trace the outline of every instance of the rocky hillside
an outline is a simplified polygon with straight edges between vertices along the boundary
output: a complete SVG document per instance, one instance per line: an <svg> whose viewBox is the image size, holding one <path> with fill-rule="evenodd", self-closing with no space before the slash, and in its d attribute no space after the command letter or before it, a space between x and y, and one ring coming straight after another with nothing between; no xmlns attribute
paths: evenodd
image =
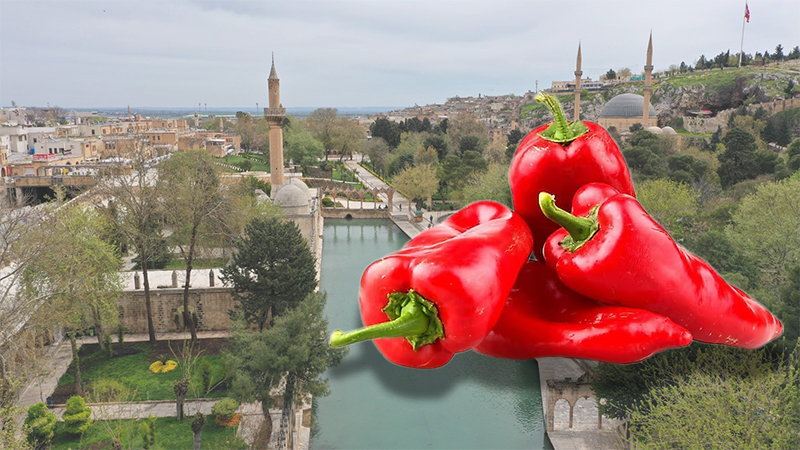
<svg viewBox="0 0 800 450"><path fill-rule="evenodd" d="M709 70L676 75L671 77L654 80L654 85L652 102L662 124L668 124L672 119L686 115L687 110L709 110L716 112L749 104L769 101L786 96L786 89L791 80L795 91L800 90L800 59L762 67L727 68L723 70ZM606 102L615 96L624 93L633 93L642 94L643 82L633 82L619 85L600 92L584 92L581 99L581 109L584 120L595 121ZM551 120L551 115L543 105L532 105L522 107L521 122L524 127L529 129ZM568 118L572 116L575 97L571 94L558 95Z"/></svg>

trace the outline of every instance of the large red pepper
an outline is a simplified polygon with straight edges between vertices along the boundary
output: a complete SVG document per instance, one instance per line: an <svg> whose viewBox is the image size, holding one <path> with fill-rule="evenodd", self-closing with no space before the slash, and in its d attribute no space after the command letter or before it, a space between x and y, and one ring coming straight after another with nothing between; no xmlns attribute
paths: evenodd
<svg viewBox="0 0 800 450"><path fill-rule="evenodd" d="M588 216L578 217L556 207L550 194L541 193L540 206L546 215L564 227L552 235L546 244L548 264L555 267L559 279L571 289L600 302L646 309L666 316L690 331L697 341L752 349L758 348L781 335L784 326L769 311L742 291L728 284L708 263L694 255L675 242L663 228L649 216L633 197L609 190L607 186L594 184L586 186L576 193L574 211L580 213L587 210L587 198L601 199L600 203L589 211Z"/></svg>
<svg viewBox="0 0 800 450"><path fill-rule="evenodd" d="M346 333L334 331L330 344L337 347L369 339L375 339L375 344L387 359L399 365L418 368L435 368L446 364L455 353L469 350L482 341L496 323L520 269L527 260L533 245L530 231L523 219L499 203L485 201L474 203L457 212L440 225L426 230L407 243L403 249L371 264L362 276L359 298L364 328Z"/></svg>
<svg viewBox="0 0 800 450"><path fill-rule="evenodd" d="M538 206L538 194L543 191L553 193L560 208L568 209L573 195L583 185L592 182L604 182L624 193L635 195L629 172L623 157L615 141L600 125L590 122L567 122L556 97L539 92L535 100L545 103L553 112L554 122L534 129L520 142L511 164L509 176L515 211L524 217L533 232L535 245L534 253L541 262L542 256L541 248L546 238L559 227L544 216Z"/></svg>
<svg viewBox="0 0 800 450"><path fill-rule="evenodd" d="M509 296L502 314L494 328L476 348L477 352L496 357L515 359L528 359L544 357L563 357L587 359L622 364L637 362L665 349L686 346L693 340L689 332L666 317L646 310L619 306L602 305L567 288L549 267L531 260L521 271Z"/></svg>

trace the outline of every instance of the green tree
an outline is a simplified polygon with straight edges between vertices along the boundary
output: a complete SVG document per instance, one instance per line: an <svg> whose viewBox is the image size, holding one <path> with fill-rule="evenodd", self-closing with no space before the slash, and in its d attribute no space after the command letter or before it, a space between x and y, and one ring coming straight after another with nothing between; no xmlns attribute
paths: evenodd
<svg viewBox="0 0 800 450"><path fill-rule="evenodd" d="M733 128L726 133L722 140L726 150L718 156L720 162L720 166L717 170L722 187L726 188L744 180L754 178L758 175L759 170L756 152L756 142L754 137L749 133L739 128Z"/></svg>
<svg viewBox="0 0 800 450"><path fill-rule="evenodd" d="M446 134L442 133L433 133L426 135L422 145L427 148L432 147L436 150L439 161L443 160L447 155L449 150L450 144L449 138Z"/></svg>
<svg viewBox="0 0 800 450"><path fill-rule="evenodd" d="M144 270L143 258L142 255L146 250L147 264L148 270L153 269L157 270L166 268L173 258L173 253L172 253L167 240L164 236L161 230L162 222L153 220L150 224L152 228L146 240L147 249L143 251L141 246L138 247L138 254L131 260L134 264L133 270ZM147 285L149 291L149 278Z"/></svg>
<svg viewBox="0 0 800 450"><path fill-rule="evenodd" d="M690 227L698 211L697 194L690 186L665 179L658 179L642 182L636 190L637 199L646 211L652 217L671 234L679 243L684 237L685 230Z"/></svg>
<svg viewBox="0 0 800 450"><path fill-rule="evenodd" d="M364 152L367 156L374 170L379 174L384 174L386 168L386 164L389 157L390 147L382 137L374 137L364 143Z"/></svg>
<svg viewBox="0 0 800 450"><path fill-rule="evenodd" d="M787 163L786 163L790 170L795 171L800 170L800 139L796 139L787 147L786 159Z"/></svg>
<svg viewBox="0 0 800 450"><path fill-rule="evenodd" d="M653 449L678 448L727 448L731 449L754 448L798 448L800 444L800 416L796 413L800 409L799 368L797 362L797 353L786 363L778 364L777 369L764 362L761 352L751 352L737 359L744 369L732 373L724 368L720 371L700 370L651 389L631 412L630 427L637 448Z"/></svg>
<svg viewBox="0 0 800 450"><path fill-rule="evenodd" d="M786 283L789 269L800 263L800 187L800 180L789 178L776 183L769 183L758 186L755 193L744 198L732 218L733 223L726 229L726 233L743 255L755 263L762 270L762 277L769 289L773 304L780 306L783 302L781 298L781 290Z"/></svg>
<svg viewBox="0 0 800 450"><path fill-rule="evenodd" d="M80 396L72 396L67 400L66 409L62 417L65 423L64 429L68 434L79 435L86 431L92 423L91 414L91 408L87 407L84 399Z"/></svg>
<svg viewBox="0 0 800 450"><path fill-rule="evenodd" d="M517 127L509 133L508 138L508 143L506 151L506 156L508 160L512 159L517 149L519 143L525 136Z"/></svg>
<svg viewBox="0 0 800 450"><path fill-rule="evenodd" d="M336 108L321 108L314 111L305 121L308 130L312 136L321 142L325 149L325 155L330 150L337 150L342 158L346 155L352 155L353 152L361 148L363 142L366 138L365 130L354 121L347 118L338 116Z"/></svg>
<svg viewBox="0 0 800 450"><path fill-rule="evenodd" d="M747 281L743 284L735 284L741 289L745 290L757 287L760 282L760 271L751 260L743 255L724 232L717 230L711 230L699 236L688 246L692 252L706 261L729 282L731 282L730 276L743 275Z"/></svg>
<svg viewBox="0 0 800 450"><path fill-rule="evenodd" d="M389 119L378 117L370 126L370 133L373 139L378 138L382 138L391 148L395 148L399 145L401 137L401 130L399 124L393 121L387 120Z"/></svg>
<svg viewBox="0 0 800 450"><path fill-rule="evenodd" d="M433 167L438 167L438 155L435 148L429 147L420 146L417 150L414 156L414 165L429 165Z"/></svg>
<svg viewBox="0 0 800 450"><path fill-rule="evenodd" d="M485 126L473 114L461 114L449 121L447 132L457 150L459 155L469 150L478 152L482 154L488 143L488 137Z"/></svg>
<svg viewBox="0 0 800 450"><path fill-rule="evenodd" d="M273 314L280 315L293 308L308 294L317 287L315 259L310 250L307 242L294 222L282 220L276 217L260 217L248 224L243 237L234 243L235 252L230 262L221 272L223 280L232 286L232 293L236 302L236 311L242 314L242 318L249 323L257 325L260 331L268 327Z"/></svg>
<svg viewBox="0 0 800 450"><path fill-rule="evenodd" d="M264 416L269 419L269 408L273 402L269 392L284 379L283 408L280 431L281 438L286 435L290 419L295 415L290 413L294 403L310 395L317 397L327 395L329 391L327 380L319 378L328 368L338 364L347 352L342 349L334 349L328 345L327 319L323 315L326 298L325 294L311 293L294 309L276 318L274 326L270 329L253 332L242 329L235 332L231 338L232 350L225 356L226 366L233 368L231 387L232 397L243 402L260 401Z"/></svg>
<svg viewBox="0 0 800 450"><path fill-rule="evenodd" d="M392 184L396 189L409 198L409 200L415 202L416 210L421 210L424 199L429 200L438 188L439 182L436 171L431 165L424 164L417 166L407 168L394 177Z"/></svg>
<svg viewBox="0 0 800 450"><path fill-rule="evenodd" d="M780 309L775 312L781 318L784 325L784 338L791 342L796 341L800 335L800 265L796 265L788 270L787 283L783 286L781 294L782 302Z"/></svg>
<svg viewBox="0 0 800 450"><path fill-rule="evenodd" d="M162 205L168 224L172 229L172 238L186 263L183 303L184 324L188 323L193 343L197 338L195 326L189 307L189 282L198 245L205 238L216 235L213 228L228 211L226 199L222 194L217 173L217 168L208 152L201 150L191 150L184 153L176 153L158 165L158 176L164 185L164 194L162 198Z"/></svg>
<svg viewBox="0 0 800 450"><path fill-rule="evenodd" d="M322 143L316 139L299 123L292 122L286 137L286 141L285 154L287 158L292 160L295 164L306 166L314 164L325 156L325 149Z"/></svg>
<svg viewBox="0 0 800 450"><path fill-rule="evenodd" d="M613 69L609 69L606 73L605 75L605 79L608 80L614 80L617 78L617 74Z"/></svg>
<svg viewBox="0 0 800 450"><path fill-rule="evenodd" d="M483 200L490 200L512 207L512 195L508 177L508 168L506 165L492 164L485 173L473 176L464 187L462 191L463 199L465 203L470 203Z"/></svg>
<svg viewBox="0 0 800 450"><path fill-rule="evenodd" d="M43 222L42 226L30 231L31 235L50 242L50 248L46 258L28 266L21 288L27 298L48 297L51 323L59 323L70 331L77 392L82 395L80 371L80 360L77 356L77 344L74 334L93 324L101 347L104 326L111 326L118 320L117 304L122 288L119 272L121 265L120 256L111 245L101 239L106 222L96 211L79 204L68 204L55 211Z"/></svg>
<svg viewBox="0 0 800 450"><path fill-rule="evenodd" d="M28 413L24 423L30 430L28 437L28 441L36 448L47 448L54 437L54 432L57 421L55 414L49 412L44 403L38 403L33 405L28 409Z"/></svg>
<svg viewBox="0 0 800 450"><path fill-rule="evenodd" d="M705 161L686 154L677 154L669 157L667 161L667 165L669 169L669 178L679 183L684 183L689 184L703 179L709 169L709 164Z"/></svg>
<svg viewBox="0 0 800 450"><path fill-rule="evenodd" d="M490 164L503 164L507 160L506 153L508 145L507 136L500 136L499 138L493 139L485 150L484 157Z"/></svg>

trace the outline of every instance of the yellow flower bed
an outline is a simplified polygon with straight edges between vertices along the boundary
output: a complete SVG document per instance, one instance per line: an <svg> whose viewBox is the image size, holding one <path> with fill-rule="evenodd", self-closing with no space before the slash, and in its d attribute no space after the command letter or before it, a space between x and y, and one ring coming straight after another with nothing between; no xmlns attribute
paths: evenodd
<svg viewBox="0 0 800 450"><path fill-rule="evenodd" d="M178 365L176 361L172 360L168 360L165 364L160 361L157 361L151 364L149 370L154 373L165 373L175 369Z"/></svg>

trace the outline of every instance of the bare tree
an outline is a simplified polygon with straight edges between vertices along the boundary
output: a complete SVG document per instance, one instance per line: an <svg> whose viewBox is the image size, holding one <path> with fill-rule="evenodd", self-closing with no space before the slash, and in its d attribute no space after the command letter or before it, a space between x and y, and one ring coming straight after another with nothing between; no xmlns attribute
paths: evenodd
<svg viewBox="0 0 800 450"><path fill-rule="evenodd" d="M97 186L95 199L98 207L123 235L126 241L134 246L139 256L142 273L149 340L152 345L156 342L156 333L153 318L149 276L149 260L155 246L160 243L163 214L159 197L162 191L162 184L156 173L155 166L162 157L144 140L138 138L130 141L130 148L121 148L116 151L116 162Z"/></svg>

